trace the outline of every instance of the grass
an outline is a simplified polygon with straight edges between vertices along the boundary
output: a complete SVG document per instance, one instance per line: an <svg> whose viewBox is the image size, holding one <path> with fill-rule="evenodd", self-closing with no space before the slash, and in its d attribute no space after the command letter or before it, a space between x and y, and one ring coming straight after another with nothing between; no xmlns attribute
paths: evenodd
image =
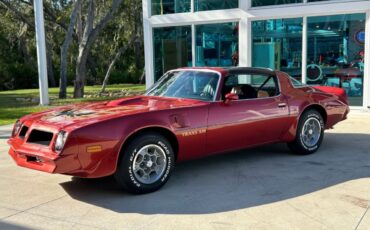
<svg viewBox="0 0 370 230"><path fill-rule="evenodd" d="M50 88L49 90L50 106L39 106L38 102L34 100L39 98L39 89L29 89L6 91L0 91L0 125L5 125L14 123L17 119L27 114L44 110L54 106L77 103L81 102L98 101L115 99L115 97L96 97L76 99L72 99L73 87L68 87L67 92L68 92L67 99L59 99L58 96L59 92L59 88ZM135 93L144 91L145 87L142 85L121 84L117 85L108 85L106 91L109 92L116 92L124 90ZM101 86L85 86L85 95L98 95Z"/></svg>

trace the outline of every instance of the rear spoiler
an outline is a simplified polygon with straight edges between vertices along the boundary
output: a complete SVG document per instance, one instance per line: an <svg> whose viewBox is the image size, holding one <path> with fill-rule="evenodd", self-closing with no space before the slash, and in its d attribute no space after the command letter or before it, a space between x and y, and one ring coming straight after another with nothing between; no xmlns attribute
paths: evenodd
<svg viewBox="0 0 370 230"><path fill-rule="evenodd" d="M338 96L341 101L348 105L348 98L345 90L341 88L336 87L324 86L313 86L315 89L326 93L331 94Z"/></svg>

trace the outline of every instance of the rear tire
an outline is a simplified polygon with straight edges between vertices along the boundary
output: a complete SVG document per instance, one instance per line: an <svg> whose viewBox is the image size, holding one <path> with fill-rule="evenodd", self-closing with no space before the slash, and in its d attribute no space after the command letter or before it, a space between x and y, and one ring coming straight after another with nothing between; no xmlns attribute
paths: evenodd
<svg viewBox="0 0 370 230"><path fill-rule="evenodd" d="M168 180L173 170L175 162L173 148L167 139L161 135L156 133L151 132L149 133L145 133L137 137L129 143L121 154L123 154L120 158L116 172L114 176L119 185L129 192L136 194L141 194L153 192L161 188Z"/></svg>
<svg viewBox="0 0 370 230"><path fill-rule="evenodd" d="M295 140L289 143L288 142L288 146L293 153L301 155L306 155L314 153L318 150L322 142L324 135L324 131L325 127L324 120L321 114L315 110L311 109L304 112L301 117L298 124Z"/></svg>

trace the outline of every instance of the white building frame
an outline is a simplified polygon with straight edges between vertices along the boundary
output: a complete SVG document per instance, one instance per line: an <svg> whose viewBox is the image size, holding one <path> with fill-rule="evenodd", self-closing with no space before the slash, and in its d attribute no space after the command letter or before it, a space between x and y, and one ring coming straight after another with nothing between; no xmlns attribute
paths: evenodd
<svg viewBox="0 0 370 230"><path fill-rule="evenodd" d="M350 108L368 110L370 107L370 0L337 0L309 3L305 0L301 3L278 5L262 7L251 7L251 0L239 0L239 9L234 9L194 12L194 0L191 0L191 12L172 14L151 16L151 0L142 0L143 12L144 34L146 77L146 86L149 87L154 83L154 58L153 35L153 28L179 26L192 26L192 32L193 67L195 64L195 40L194 36L195 32L195 25L202 24L209 24L231 22L239 22L239 50L244 52L239 52L239 66L251 66L252 54L252 30L251 21L273 19L298 18L303 18L302 43L302 81L306 83L307 55L307 17L316 16L323 16L344 14L365 13L366 17L365 32L366 36L365 43L364 91L363 98L363 107L352 107Z"/></svg>

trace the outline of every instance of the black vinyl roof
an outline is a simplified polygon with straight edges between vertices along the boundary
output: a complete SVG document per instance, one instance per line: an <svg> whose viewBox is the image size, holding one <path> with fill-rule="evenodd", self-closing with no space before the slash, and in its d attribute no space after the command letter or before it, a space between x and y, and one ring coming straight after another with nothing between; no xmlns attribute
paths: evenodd
<svg viewBox="0 0 370 230"><path fill-rule="evenodd" d="M229 74L254 74L271 75L276 75L276 72L273 70L267 68L251 67L233 67L229 68L224 68L228 70Z"/></svg>

